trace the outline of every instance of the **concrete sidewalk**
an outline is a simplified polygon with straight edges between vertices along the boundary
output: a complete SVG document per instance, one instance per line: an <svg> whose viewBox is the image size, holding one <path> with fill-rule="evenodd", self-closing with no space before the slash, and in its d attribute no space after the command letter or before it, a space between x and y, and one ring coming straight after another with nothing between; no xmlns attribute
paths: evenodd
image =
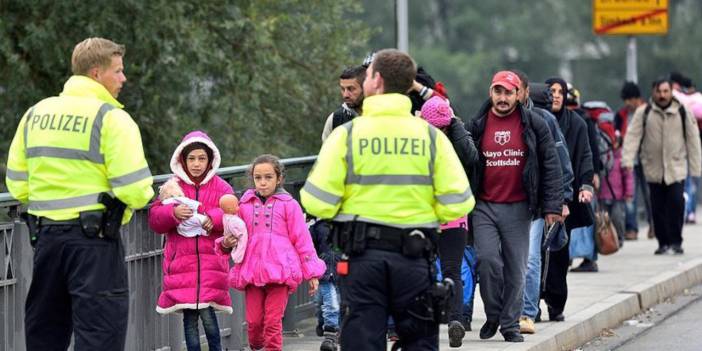
<svg viewBox="0 0 702 351"><path fill-rule="evenodd" d="M599 273L568 273L569 297L565 312L566 321L561 323L545 322L536 324L537 334L525 336L526 342L514 344L504 342L499 333L490 340L480 340L478 334L480 328L485 321L482 301L476 289L474 320L472 324L473 331L467 332L462 348L449 348L447 327L443 324L440 333L440 350L503 350L507 351L526 350L553 351L572 350L598 335L602 329L616 326L622 321L684 289L702 282L702 225L686 225L683 233L685 254L681 256L667 255L654 257L653 252L657 247L656 239L646 239L647 227L641 227L639 241L627 241L621 251L611 256L599 256ZM283 350L302 351L318 350L322 339L314 334L314 320L308 320L301 324L302 337L285 337ZM542 301L542 310L547 308Z"/></svg>

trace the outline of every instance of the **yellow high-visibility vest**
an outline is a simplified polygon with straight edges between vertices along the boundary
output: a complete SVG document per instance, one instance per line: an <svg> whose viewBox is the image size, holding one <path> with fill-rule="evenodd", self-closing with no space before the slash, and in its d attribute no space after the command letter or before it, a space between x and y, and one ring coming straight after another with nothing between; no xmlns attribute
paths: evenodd
<svg viewBox="0 0 702 351"><path fill-rule="evenodd" d="M29 109L22 117L10 147L7 164L6 184L10 193L19 201L27 204L29 213L54 220L76 219L81 211L105 208L98 201L98 194L109 192L133 209L143 208L154 195L152 187L153 179L144 155L139 128L122 106L101 84L85 76L72 76L66 83L60 96L46 98ZM131 210L126 210L123 219L124 224L131 218Z"/></svg>
<svg viewBox="0 0 702 351"><path fill-rule="evenodd" d="M364 100L363 115L335 129L323 145L316 162L301 192L301 200L307 212L320 218L344 222L355 220L401 228L438 228L439 224L464 216L471 211L475 203L465 172L450 142L446 136L423 120L410 114L411 103L408 97L400 94L386 94L368 97Z"/></svg>

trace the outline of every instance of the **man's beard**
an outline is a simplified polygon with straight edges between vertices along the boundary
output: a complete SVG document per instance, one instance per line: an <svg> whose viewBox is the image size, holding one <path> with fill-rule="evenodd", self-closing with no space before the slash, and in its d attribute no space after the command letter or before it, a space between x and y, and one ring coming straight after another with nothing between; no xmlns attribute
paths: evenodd
<svg viewBox="0 0 702 351"><path fill-rule="evenodd" d="M502 115L506 115L510 113L515 109L516 103L514 105L510 106L510 104L505 102L498 102L494 107L495 111Z"/></svg>
<svg viewBox="0 0 702 351"><path fill-rule="evenodd" d="M665 109L667 108L671 105L672 101L672 99L667 101L663 99L657 99L655 100L657 107L658 105L661 109Z"/></svg>
<svg viewBox="0 0 702 351"><path fill-rule="evenodd" d="M347 106L348 107L353 109L358 108L362 105L363 99L363 97L360 97L360 98L354 101L348 102L350 101L345 101L345 102Z"/></svg>

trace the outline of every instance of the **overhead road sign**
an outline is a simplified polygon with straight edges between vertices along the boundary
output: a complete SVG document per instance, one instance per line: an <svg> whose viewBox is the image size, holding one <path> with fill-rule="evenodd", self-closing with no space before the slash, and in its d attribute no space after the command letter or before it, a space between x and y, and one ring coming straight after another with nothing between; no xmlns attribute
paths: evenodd
<svg viewBox="0 0 702 351"><path fill-rule="evenodd" d="M667 34L669 26L668 14L669 0L593 0L593 31L599 35L631 35L654 34Z"/></svg>

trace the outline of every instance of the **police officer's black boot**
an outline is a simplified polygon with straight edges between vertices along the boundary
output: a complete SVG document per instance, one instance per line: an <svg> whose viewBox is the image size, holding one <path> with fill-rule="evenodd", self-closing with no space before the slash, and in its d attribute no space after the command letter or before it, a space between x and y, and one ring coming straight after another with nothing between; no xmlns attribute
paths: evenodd
<svg viewBox="0 0 702 351"><path fill-rule="evenodd" d="M324 339L320 346L320 351L338 351L337 343L338 333L338 329L336 328L324 326L323 331Z"/></svg>

